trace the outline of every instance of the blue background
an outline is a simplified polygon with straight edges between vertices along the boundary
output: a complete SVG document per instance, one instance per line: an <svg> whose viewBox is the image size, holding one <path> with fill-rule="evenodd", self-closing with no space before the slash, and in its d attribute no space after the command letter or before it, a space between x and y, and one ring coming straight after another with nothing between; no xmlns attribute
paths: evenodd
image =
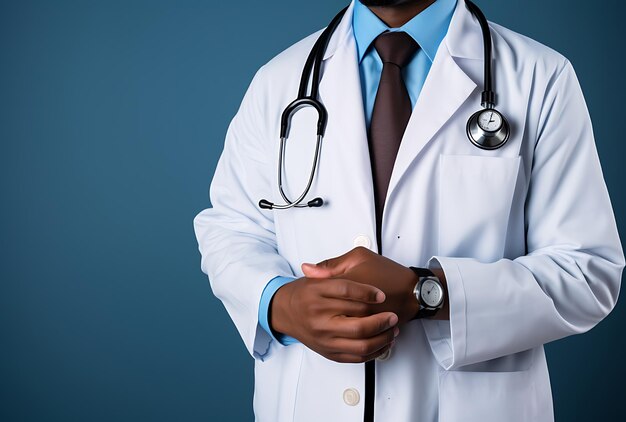
<svg viewBox="0 0 626 422"><path fill-rule="evenodd" d="M252 420L253 362L220 302L212 296L206 277L202 274L191 219L208 204L207 191L227 127L255 70L285 47L326 24L345 2L289 0L220 2L180 0L174 1L0 1L0 421ZM624 2L483 0L479 1L489 19L523 33L565 54L575 66L593 119L598 149L620 228L626 225L626 191L623 184L624 130ZM548 345L557 420L626 420L624 402L626 307L621 303L605 321L588 333Z"/></svg>

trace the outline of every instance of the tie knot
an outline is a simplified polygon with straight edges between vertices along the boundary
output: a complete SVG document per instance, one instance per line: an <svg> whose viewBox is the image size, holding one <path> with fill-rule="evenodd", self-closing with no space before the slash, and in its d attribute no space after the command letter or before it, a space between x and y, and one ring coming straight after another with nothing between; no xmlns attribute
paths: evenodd
<svg viewBox="0 0 626 422"><path fill-rule="evenodd" d="M392 63L402 68L406 65L416 52L419 46L412 37L405 32L384 32L377 37L374 41L374 47L378 53L383 63Z"/></svg>

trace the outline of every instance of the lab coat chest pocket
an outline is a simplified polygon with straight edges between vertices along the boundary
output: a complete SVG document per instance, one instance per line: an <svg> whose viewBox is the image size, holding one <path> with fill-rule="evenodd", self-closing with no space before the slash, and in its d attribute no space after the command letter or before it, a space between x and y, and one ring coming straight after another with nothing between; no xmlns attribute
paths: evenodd
<svg viewBox="0 0 626 422"><path fill-rule="evenodd" d="M492 262L503 257L508 225L520 163L520 157L487 156L475 155L440 155L439 192L439 254L447 256L472 257L484 262Z"/></svg>

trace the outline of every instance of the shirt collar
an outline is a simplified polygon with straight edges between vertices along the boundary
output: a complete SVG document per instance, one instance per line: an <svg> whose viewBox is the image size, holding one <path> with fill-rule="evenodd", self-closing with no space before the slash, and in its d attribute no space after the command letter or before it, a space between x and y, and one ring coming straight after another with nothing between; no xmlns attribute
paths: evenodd
<svg viewBox="0 0 626 422"><path fill-rule="evenodd" d="M456 5L456 0L437 0L423 11L399 28L390 28L382 21L367 7L358 0L354 0L353 31L356 42L359 64L371 44L377 36L386 31L403 31L409 34L419 45L431 62L433 61L438 48L446 34Z"/></svg>

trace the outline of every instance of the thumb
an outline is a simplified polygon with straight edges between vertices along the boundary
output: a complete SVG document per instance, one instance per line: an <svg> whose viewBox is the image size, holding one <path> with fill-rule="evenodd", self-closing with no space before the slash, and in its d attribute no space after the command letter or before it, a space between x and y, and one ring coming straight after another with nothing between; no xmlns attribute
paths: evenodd
<svg viewBox="0 0 626 422"><path fill-rule="evenodd" d="M364 248L355 248L339 256L324 260L316 264L304 263L301 266L302 270L306 277L315 278L329 278L341 275L347 272L356 266L367 260L372 253Z"/></svg>
<svg viewBox="0 0 626 422"><path fill-rule="evenodd" d="M300 266L305 276L311 278L330 278L339 275L343 273L345 269L340 265L339 266L335 259L327 259L317 264L309 263L304 263Z"/></svg>

